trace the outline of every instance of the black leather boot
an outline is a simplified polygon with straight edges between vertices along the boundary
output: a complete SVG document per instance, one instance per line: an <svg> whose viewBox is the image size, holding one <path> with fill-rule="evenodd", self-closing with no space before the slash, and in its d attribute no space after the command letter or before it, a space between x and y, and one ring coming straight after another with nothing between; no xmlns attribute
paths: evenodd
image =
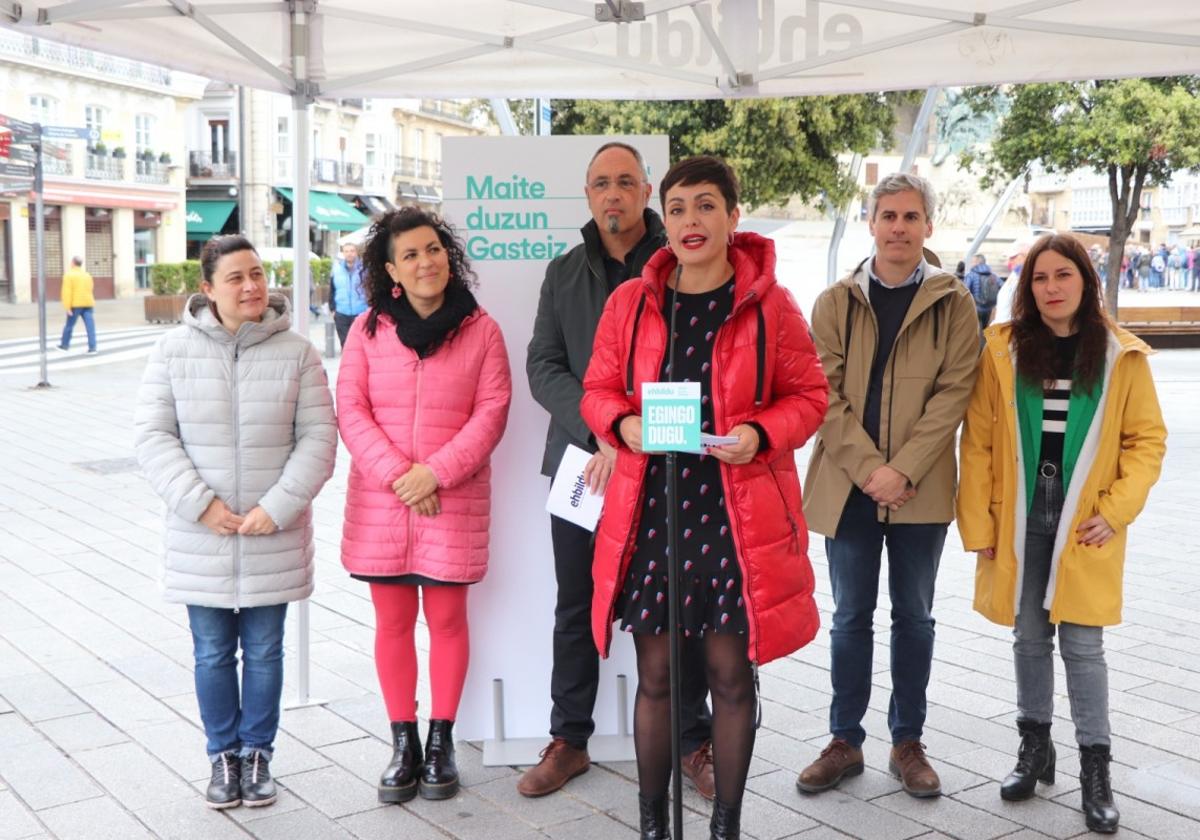
<svg viewBox="0 0 1200 840"><path fill-rule="evenodd" d="M425 759L419 782L419 793L425 799L437 800L453 798L459 789L459 775L456 764L452 732L453 722L448 720L431 720L425 750Z"/></svg>
<svg viewBox="0 0 1200 840"><path fill-rule="evenodd" d="M241 759L240 782L242 802L248 807L257 807L273 804L277 797L277 790L269 769L269 759L265 753L255 749Z"/></svg>
<svg viewBox="0 0 1200 840"><path fill-rule="evenodd" d="M740 840L740 806L728 806L718 799L713 802L713 810L710 825L710 840Z"/></svg>
<svg viewBox="0 0 1200 840"><path fill-rule="evenodd" d="M1001 784L1001 798L1010 801L1025 800L1033 796L1038 781L1054 785L1056 756L1055 747L1050 735L1050 724L1019 720L1017 724L1021 737L1016 766Z"/></svg>
<svg viewBox="0 0 1200 840"><path fill-rule="evenodd" d="M378 798L381 803L400 803L408 801L417 796L418 782L423 762L423 756L417 723L413 721L401 722L393 721L391 725L393 744L393 755L389 764L383 772L378 783Z"/></svg>
<svg viewBox="0 0 1200 840"><path fill-rule="evenodd" d="M236 750L219 754L212 762L212 769L210 781L206 791L206 804L208 808L221 809L235 807L241 804L240 771L240 763Z"/></svg>
<svg viewBox="0 0 1200 840"><path fill-rule="evenodd" d="M638 798L639 806L640 840L670 840L668 800L665 795L654 799L648 799L639 792Z"/></svg>
<svg viewBox="0 0 1200 840"><path fill-rule="evenodd" d="M1106 746L1080 746L1080 778L1082 802L1086 825L1089 830L1099 833L1116 833L1119 823L1119 812L1113 801L1109 765L1111 758L1110 748Z"/></svg>

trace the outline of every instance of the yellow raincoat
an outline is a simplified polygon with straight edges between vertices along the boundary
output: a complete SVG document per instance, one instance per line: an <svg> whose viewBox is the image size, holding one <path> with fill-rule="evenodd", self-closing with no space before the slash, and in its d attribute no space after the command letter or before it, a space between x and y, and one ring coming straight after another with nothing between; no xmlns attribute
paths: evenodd
<svg viewBox="0 0 1200 840"><path fill-rule="evenodd" d="M1149 490L1158 479L1165 450L1166 433L1148 361L1149 346L1128 332L1114 326L1110 335L1101 398L1066 493L1045 601L1052 621L1100 627L1121 622L1122 584L1127 528L1144 506ZM1008 323L989 327L961 438L957 523L964 546L972 551L995 547L994 560L978 554L974 607L992 622L1014 625L1025 539L1026 507L1022 448L1019 441L1015 387L1015 361L1010 349L1011 327ZM1081 545L1075 535L1080 523L1099 512L1116 533L1104 546Z"/></svg>

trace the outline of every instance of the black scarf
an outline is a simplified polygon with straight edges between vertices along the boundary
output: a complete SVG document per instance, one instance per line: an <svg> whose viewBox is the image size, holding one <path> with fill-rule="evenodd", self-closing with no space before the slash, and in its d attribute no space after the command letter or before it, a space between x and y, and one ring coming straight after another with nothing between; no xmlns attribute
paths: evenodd
<svg viewBox="0 0 1200 840"><path fill-rule="evenodd" d="M388 313L396 321L398 338L406 346L412 349L423 359L433 354L440 346L451 338L462 322L479 307L471 291L464 286L452 284L447 286L442 306L426 318L422 318L413 308L406 294L395 300Z"/></svg>

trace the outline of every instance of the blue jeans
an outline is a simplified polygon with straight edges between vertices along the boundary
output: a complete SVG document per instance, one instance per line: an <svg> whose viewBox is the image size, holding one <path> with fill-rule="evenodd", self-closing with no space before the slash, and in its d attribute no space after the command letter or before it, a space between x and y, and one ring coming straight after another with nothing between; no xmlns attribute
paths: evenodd
<svg viewBox="0 0 1200 840"><path fill-rule="evenodd" d="M78 317L82 317L85 327L88 340L88 351L96 351L96 337L93 313L93 307L75 307L67 317L60 344L63 349L68 349Z"/></svg>
<svg viewBox="0 0 1200 840"><path fill-rule="evenodd" d="M279 722L283 677L283 636L287 604L233 610L187 605L194 645L196 690L210 759L229 751L247 753L252 749L260 750L271 756ZM242 648L242 669L240 693L237 664L238 642Z"/></svg>
<svg viewBox="0 0 1200 840"><path fill-rule="evenodd" d="M1084 746L1109 745L1111 741L1108 699L1108 675L1103 643L1103 627L1069 623L1051 624L1048 611L1043 607L1053 556L1053 549L1064 500L1060 470L1058 474L1048 477L1039 474L1027 522L1023 580L1013 642L1019 717L1023 720L1041 723L1052 723L1055 679L1053 663L1054 639L1056 632L1066 675L1067 691L1078 744Z"/></svg>
<svg viewBox="0 0 1200 840"><path fill-rule="evenodd" d="M859 748L867 734L860 723L868 707L872 684L873 616L876 607L883 545L887 545L891 615L891 666L892 688L888 719L893 744L920 739L926 715L926 691L930 674L935 632L931 613L936 577L948 524L890 524L876 522L876 503L855 487L847 501L834 539L826 538L826 550L835 605L831 633L833 699L830 710L830 733Z"/></svg>

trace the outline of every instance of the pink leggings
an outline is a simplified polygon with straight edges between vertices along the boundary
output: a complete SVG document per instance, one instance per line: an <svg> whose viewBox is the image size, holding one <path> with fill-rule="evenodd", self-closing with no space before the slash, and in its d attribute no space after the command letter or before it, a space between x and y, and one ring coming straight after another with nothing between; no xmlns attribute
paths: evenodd
<svg viewBox="0 0 1200 840"><path fill-rule="evenodd" d="M376 613L375 662L390 721L407 722L416 721L417 658L414 633L418 610L418 586L392 584L370 584L370 590ZM421 599L430 636L430 677L432 700L431 719L455 721L469 662L469 638L466 606L468 586L463 585L421 587Z"/></svg>

